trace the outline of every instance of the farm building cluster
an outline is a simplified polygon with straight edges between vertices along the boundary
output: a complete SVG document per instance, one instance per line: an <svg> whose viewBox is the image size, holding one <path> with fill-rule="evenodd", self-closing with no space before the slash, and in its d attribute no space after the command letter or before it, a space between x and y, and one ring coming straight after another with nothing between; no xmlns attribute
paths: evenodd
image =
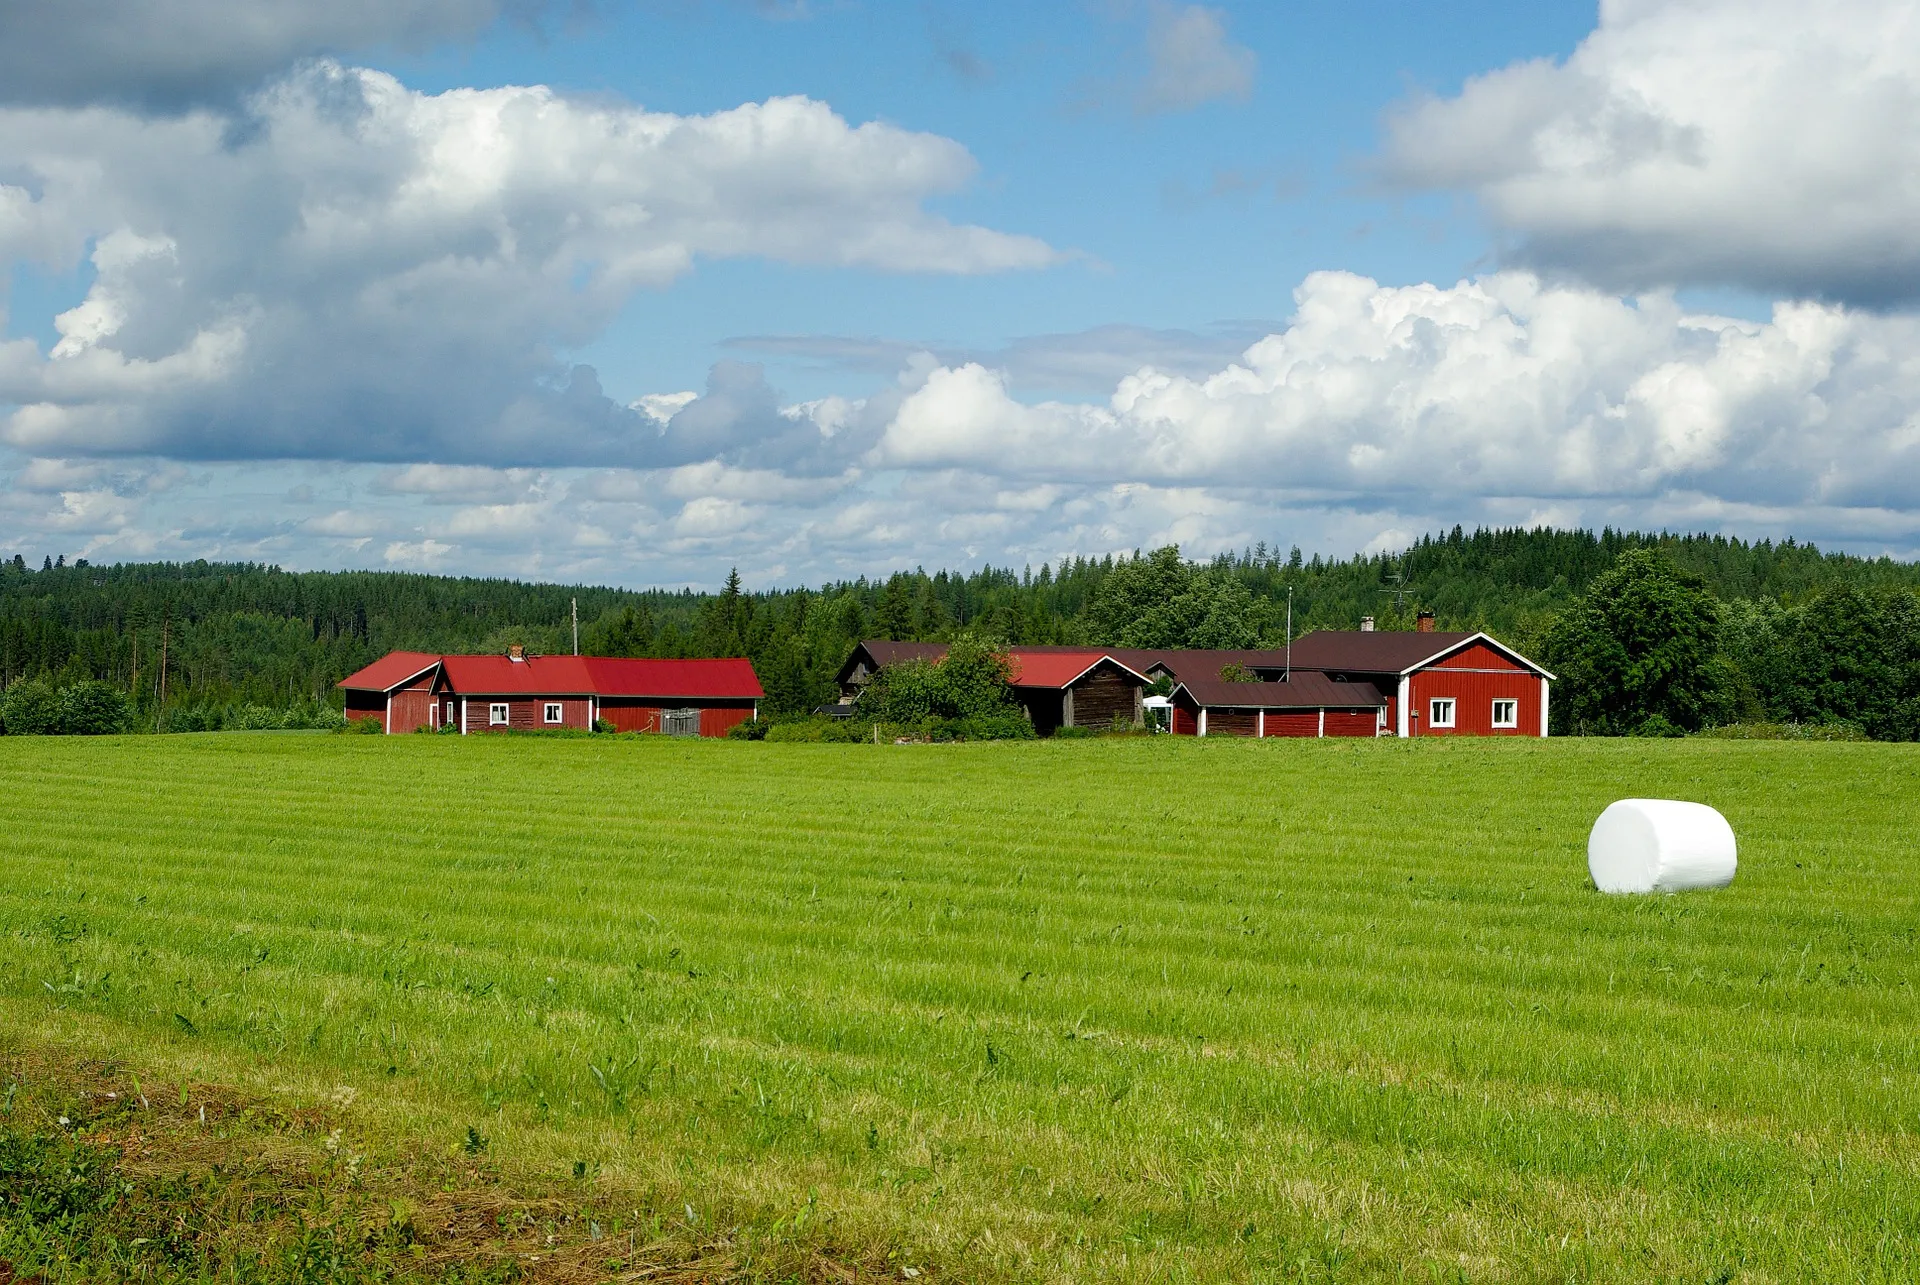
<svg viewBox="0 0 1920 1285"><path fill-rule="evenodd" d="M1293 737L1547 736L1551 673L1485 633L1437 632L1424 612L1415 631L1375 631L1367 620L1359 630L1309 632L1285 648L1228 651L1016 646L1010 650L1011 688L1041 736L1065 727L1109 728L1118 720L1140 726L1153 716L1175 734ZM838 674L842 698L822 713L852 715L865 685L886 665L912 660L934 661L945 654L945 644L871 641L860 644ZM1169 689L1163 698L1146 694L1155 687Z"/></svg>
<svg viewBox="0 0 1920 1285"><path fill-rule="evenodd" d="M1042 737L1064 728L1104 729L1156 722L1174 734L1199 736L1300 737L1547 736L1551 673L1485 633L1436 633L1427 614L1415 631L1316 631L1283 648L1224 651L1017 645L1009 650L1011 691ZM457 728L461 733L610 726L616 731L716 737L757 716L764 692L749 659L651 660L529 655L516 646L505 655L441 655L396 651L342 681L349 719L376 719L387 733ZM873 640L858 644L838 675L841 699L818 712L850 718L872 677L889 664L942 659L946 644Z"/></svg>

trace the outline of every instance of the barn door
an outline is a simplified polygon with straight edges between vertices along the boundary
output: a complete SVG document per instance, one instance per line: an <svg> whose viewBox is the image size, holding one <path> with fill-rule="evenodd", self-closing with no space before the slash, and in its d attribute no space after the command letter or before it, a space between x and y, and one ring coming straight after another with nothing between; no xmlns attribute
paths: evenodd
<svg viewBox="0 0 1920 1285"><path fill-rule="evenodd" d="M665 710L662 715L662 729L665 734L672 736L699 736L700 712L697 708Z"/></svg>

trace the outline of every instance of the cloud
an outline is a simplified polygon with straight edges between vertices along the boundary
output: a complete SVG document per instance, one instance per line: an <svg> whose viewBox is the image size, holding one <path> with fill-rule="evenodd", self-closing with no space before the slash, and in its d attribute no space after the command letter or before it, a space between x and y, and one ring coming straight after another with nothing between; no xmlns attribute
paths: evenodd
<svg viewBox="0 0 1920 1285"><path fill-rule="evenodd" d="M1223 12L1203 5L1178 5L1161 0L1152 0L1147 37L1148 69L1134 96L1135 109L1144 114L1186 111L1217 100L1244 101L1251 97L1257 71L1257 55L1250 49L1234 44L1228 37Z"/></svg>
<svg viewBox="0 0 1920 1285"><path fill-rule="evenodd" d="M1880 307L1920 301L1920 7L1911 0L1605 0L1597 27L1565 62L1527 61L1471 78L1457 97L1420 99L1388 115L1383 170L1390 179L1407 187L1469 190L1505 237L1512 262L1580 274L1606 287L1624 289L1711 284Z"/></svg>
<svg viewBox="0 0 1920 1285"><path fill-rule="evenodd" d="M1270 488L1273 498L1362 504L1472 502L1501 497L1646 500L1683 489L1755 504L1920 509L1920 320L1804 303L1781 303L1768 324L1686 314L1668 295L1624 299L1586 289L1549 287L1527 273L1511 272L1453 286L1384 287L1350 273L1315 273L1296 291L1297 312L1287 328L1252 345L1240 360L1202 379L1146 369L1122 379L1105 405L1018 401L1004 373L975 364L935 369L900 405L865 466L876 469L959 469L1053 481Z"/></svg>
<svg viewBox="0 0 1920 1285"><path fill-rule="evenodd" d="M469 40L491 25L508 5L502 0L176 0L11 0L0 8L0 102L66 105L113 103L171 110L227 100L298 60L315 55L342 54L379 47L419 50L444 42ZM538 0L519 0L510 7L529 18L547 6Z"/></svg>
<svg viewBox="0 0 1920 1285"><path fill-rule="evenodd" d="M0 426L0 439L42 455L159 453L188 459L317 458L483 464L646 463L663 447L652 417L607 400L591 367L562 365L553 353L595 337L635 292L667 285L703 257L742 257L902 272L978 273L1041 267L1059 257L1040 240L947 222L923 203L966 184L976 164L954 141L877 123L852 126L818 101L785 97L698 117L571 100L538 86L417 94L383 73L319 62L276 81L235 114L204 110L161 120L110 110L0 110L0 257L70 265L90 250L95 276L85 301L55 320L61 339L44 359L29 340L0 345L0 403L19 407Z"/></svg>
<svg viewBox="0 0 1920 1285"><path fill-rule="evenodd" d="M1020 336L997 348L974 348L869 338L822 335L742 336L725 341L733 350L808 363L826 370L893 375L925 356L935 365L960 366L971 362L1006 371L1012 383L1023 389L1096 396L1108 393L1119 379L1147 365L1173 373L1204 376L1237 357L1250 344L1271 331L1274 324L1248 321L1219 324L1202 330L1159 329L1123 324L1103 325L1076 332Z"/></svg>

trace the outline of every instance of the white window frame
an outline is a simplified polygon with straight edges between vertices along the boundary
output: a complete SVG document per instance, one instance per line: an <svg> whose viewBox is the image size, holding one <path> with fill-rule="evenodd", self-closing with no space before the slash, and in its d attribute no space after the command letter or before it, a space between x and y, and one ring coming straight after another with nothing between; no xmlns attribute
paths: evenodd
<svg viewBox="0 0 1920 1285"><path fill-rule="evenodd" d="M1518 701L1514 698L1494 698L1491 704L1491 726L1496 729L1518 729ZM1502 705L1508 706L1509 716L1503 720L1500 713Z"/></svg>
<svg viewBox="0 0 1920 1285"><path fill-rule="evenodd" d="M1450 729L1456 727L1457 699L1449 697L1430 698L1428 727L1433 728L1443 728ZM1443 708L1445 712L1443 717L1441 712Z"/></svg>
<svg viewBox="0 0 1920 1285"><path fill-rule="evenodd" d="M507 726L510 721L510 705L506 703L489 703L489 726Z"/></svg>
<svg viewBox="0 0 1920 1285"><path fill-rule="evenodd" d="M543 720L545 724L556 725L564 722L564 704L560 702L543 702Z"/></svg>

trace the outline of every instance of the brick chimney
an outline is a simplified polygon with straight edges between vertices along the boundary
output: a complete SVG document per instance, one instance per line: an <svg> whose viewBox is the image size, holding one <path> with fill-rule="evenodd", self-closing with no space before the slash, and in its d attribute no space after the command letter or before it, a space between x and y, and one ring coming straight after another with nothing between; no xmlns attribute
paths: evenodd
<svg viewBox="0 0 1920 1285"><path fill-rule="evenodd" d="M514 662L524 662L525 658L523 645L515 644L509 646L508 651L509 659Z"/></svg>
<svg viewBox="0 0 1920 1285"><path fill-rule="evenodd" d="M1375 629L1375 619L1371 616L1362 616L1359 629L1363 632L1373 632Z"/></svg>
<svg viewBox="0 0 1920 1285"><path fill-rule="evenodd" d="M1416 622L1416 632L1427 633L1435 632L1435 617L1433 612L1429 610L1423 610L1417 613Z"/></svg>

